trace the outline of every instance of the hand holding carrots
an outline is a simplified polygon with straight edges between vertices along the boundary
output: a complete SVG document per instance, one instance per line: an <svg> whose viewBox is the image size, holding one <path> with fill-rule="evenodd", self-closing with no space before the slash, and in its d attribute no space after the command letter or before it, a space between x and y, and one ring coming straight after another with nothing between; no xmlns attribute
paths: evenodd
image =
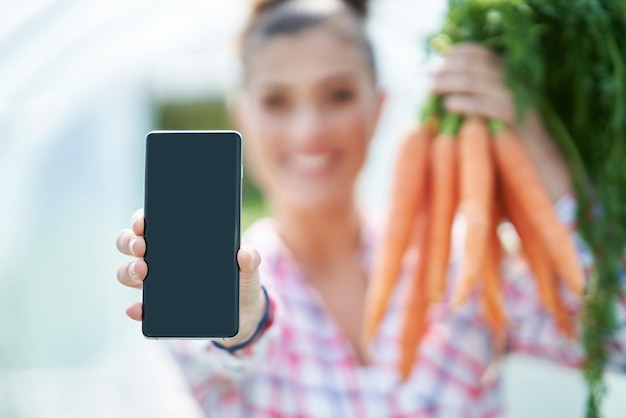
<svg viewBox="0 0 626 418"><path fill-rule="evenodd" d="M571 189L569 170L563 157L546 131L540 118L535 111L529 111L523 123L518 125L515 118L515 109L512 95L502 79L501 58L486 48L477 44L465 43L451 47L445 56L442 65L433 73L432 93L444 96L443 105L446 110L465 115L474 115L501 121L507 126L514 127L522 140L537 172L552 201L556 201Z"/></svg>

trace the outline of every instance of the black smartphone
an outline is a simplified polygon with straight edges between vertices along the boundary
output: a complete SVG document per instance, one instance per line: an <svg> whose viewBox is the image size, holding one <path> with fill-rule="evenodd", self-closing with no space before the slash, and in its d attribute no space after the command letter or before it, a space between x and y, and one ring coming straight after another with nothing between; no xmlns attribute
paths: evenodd
<svg viewBox="0 0 626 418"><path fill-rule="evenodd" d="M152 131L146 136L145 171L145 200L144 204L146 252L144 258L149 269L143 285L143 334L149 338L230 338L237 334L239 326L239 270L236 257L240 244L240 227L242 164L242 137L236 131Z"/></svg>

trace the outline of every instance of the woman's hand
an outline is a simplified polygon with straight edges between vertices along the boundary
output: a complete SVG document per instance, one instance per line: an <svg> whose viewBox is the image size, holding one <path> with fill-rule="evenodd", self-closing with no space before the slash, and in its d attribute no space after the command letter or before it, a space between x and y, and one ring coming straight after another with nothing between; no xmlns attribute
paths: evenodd
<svg viewBox="0 0 626 418"><path fill-rule="evenodd" d="M481 45L465 43L451 48L445 55L442 65L433 73L432 93L444 95L444 107L449 111L467 115L474 115L496 119L515 128L525 145L536 169L550 197L555 201L571 189L570 175L566 162L547 132L537 112L531 109L527 112L524 122L520 125L516 124L515 108L512 95L503 80L501 58Z"/></svg>
<svg viewBox="0 0 626 418"><path fill-rule="evenodd" d="M240 270L240 331L236 338L219 341L220 345L227 347L233 346L245 341L254 333L265 311L266 298L261 288L260 278L258 269L261 261L259 253L255 249L248 247L243 247L238 250L237 259ZM117 271L117 277L121 284L134 288L141 289L149 268L143 259L146 249L146 244L143 237L144 231L144 220L143 209L136 211L131 220L131 229L125 229L119 232L116 241L116 246L121 253L137 257L137 260L122 264ZM127 308L126 312L129 317L138 321L142 321L142 303L136 303Z"/></svg>

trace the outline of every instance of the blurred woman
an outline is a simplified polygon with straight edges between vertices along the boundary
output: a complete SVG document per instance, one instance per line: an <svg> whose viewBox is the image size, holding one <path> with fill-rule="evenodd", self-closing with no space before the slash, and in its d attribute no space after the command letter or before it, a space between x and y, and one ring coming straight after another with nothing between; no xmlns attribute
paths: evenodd
<svg viewBox="0 0 626 418"><path fill-rule="evenodd" d="M272 217L258 221L246 231L238 258L241 274L241 332L232 342L180 341L170 343L200 405L210 417L496 417L503 413L500 380L483 378L498 354L492 352L489 332L472 300L455 313L432 314L409 380L401 384L396 372L400 300L395 294L369 357L361 349L362 316L373 251L382 229L355 202L355 182L361 170L384 103L384 95L378 86L373 53L364 28L366 2L331 0L258 1L241 38L241 55L244 71L241 91L232 108L232 118L245 140L247 168L264 193ZM450 51L433 79L433 92L445 96L444 106L450 111L498 119L515 126L512 96L502 81L499 57L476 45L460 45ZM561 335L550 316L542 310L528 269L520 259L509 258L501 268L506 282L506 305L511 316L506 345L508 351L519 350L575 366L581 361L581 348ZM567 167L535 113L530 114L523 125L516 126L563 223L572 228L576 209ZM133 216L132 229L121 231L116 242L120 251L139 258L119 267L118 278L125 285L140 288L148 270L144 261L143 216L140 210ZM141 304L135 304L126 311L131 318L141 320ZM569 308L578 309L580 301L568 294ZM454 272L460 260L454 251L450 271Z"/></svg>

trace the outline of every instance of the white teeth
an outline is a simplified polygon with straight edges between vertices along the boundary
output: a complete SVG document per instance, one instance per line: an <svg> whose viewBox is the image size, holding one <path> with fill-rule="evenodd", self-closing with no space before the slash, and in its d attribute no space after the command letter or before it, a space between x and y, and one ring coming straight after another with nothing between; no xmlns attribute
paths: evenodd
<svg viewBox="0 0 626 418"><path fill-rule="evenodd" d="M309 155L304 155L300 154L293 157L293 161L297 167L307 171L311 171L323 169L330 161L330 155L325 154Z"/></svg>

